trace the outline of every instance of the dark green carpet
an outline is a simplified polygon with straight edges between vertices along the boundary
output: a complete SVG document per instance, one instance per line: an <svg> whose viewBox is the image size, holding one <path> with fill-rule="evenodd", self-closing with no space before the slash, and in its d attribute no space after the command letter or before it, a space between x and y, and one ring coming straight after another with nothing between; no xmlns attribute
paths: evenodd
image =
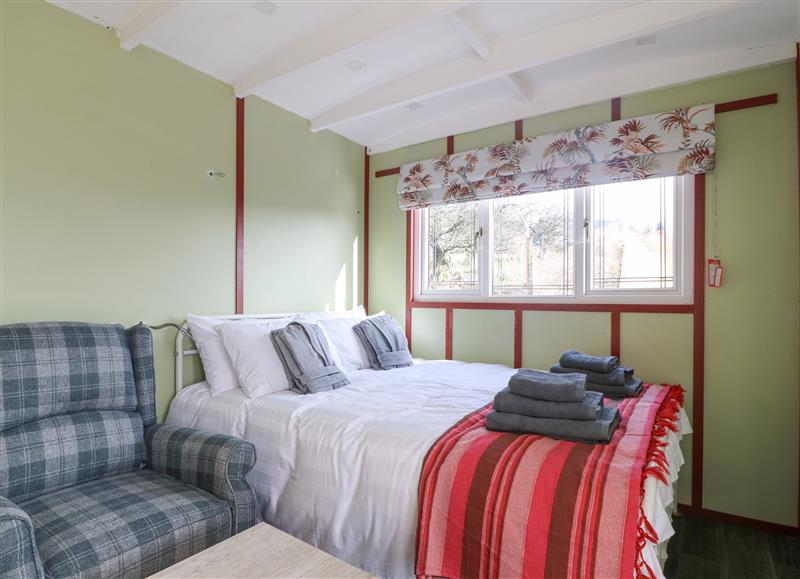
<svg viewBox="0 0 800 579"><path fill-rule="evenodd" d="M800 579L800 538L702 518L681 515L674 519L675 535L669 543L669 556L664 571L667 579Z"/></svg>

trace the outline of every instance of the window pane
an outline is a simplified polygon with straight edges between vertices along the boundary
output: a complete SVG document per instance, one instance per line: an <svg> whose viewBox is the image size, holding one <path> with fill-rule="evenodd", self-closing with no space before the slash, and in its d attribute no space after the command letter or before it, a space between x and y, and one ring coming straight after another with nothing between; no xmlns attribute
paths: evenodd
<svg viewBox="0 0 800 579"><path fill-rule="evenodd" d="M573 234L574 227L573 190L561 190L493 200L493 294L497 296L557 296L572 295L574 291Z"/></svg>
<svg viewBox="0 0 800 579"><path fill-rule="evenodd" d="M676 179L670 177L596 186L591 189L591 241L592 247L590 280L592 289L675 289L675 215Z"/></svg>
<svg viewBox="0 0 800 579"><path fill-rule="evenodd" d="M477 291L479 287L477 260L478 206L476 202L441 205L428 208L427 249L427 290L446 290Z"/></svg>

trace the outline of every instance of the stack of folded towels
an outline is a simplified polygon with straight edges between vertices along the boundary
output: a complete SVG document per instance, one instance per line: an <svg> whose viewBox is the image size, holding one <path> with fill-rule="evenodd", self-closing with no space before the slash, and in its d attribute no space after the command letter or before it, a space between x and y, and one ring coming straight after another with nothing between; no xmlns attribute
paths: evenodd
<svg viewBox="0 0 800 579"><path fill-rule="evenodd" d="M571 350L562 354L558 364L551 367L550 372L560 374L572 374L579 373L587 376L587 390L601 393L608 397L621 398L634 397L638 396L642 388L642 380L634 377L634 369L620 366L618 356L595 356L584 354L575 350Z"/></svg>
<svg viewBox="0 0 800 579"><path fill-rule="evenodd" d="M530 434L539 434L553 438L590 443L608 443L621 420L618 409L604 406L602 393L586 391L586 376L580 373L566 374L556 374L530 369L521 369L509 380L508 387L495 396L492 412L486 416L487 428L491 430Z"/></svg>

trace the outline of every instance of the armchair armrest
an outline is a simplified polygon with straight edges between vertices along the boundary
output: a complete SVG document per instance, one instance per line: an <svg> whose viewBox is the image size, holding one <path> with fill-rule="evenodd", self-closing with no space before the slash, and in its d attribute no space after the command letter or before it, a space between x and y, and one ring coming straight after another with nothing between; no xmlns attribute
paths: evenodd
<svg viewBox="0 0 800 579"><path fill-rule="evenodd" d="M28 514L7 498L0 496L0 577L18 578L23 579L31 578L44 579L45 574L35 541L33 524Z"/></svg>
<svg viewBox="0 0 800 579"><path fill-rule="evenodd" d="M147 456L147 467L204 490L225 501L230 505L233 516L233 534L238 533L254 525L257 518L255 493L245 477L255 464L256 458L255 447L250 443L234 437L164 424L155 424L145 429L145 440Z"/></svg>

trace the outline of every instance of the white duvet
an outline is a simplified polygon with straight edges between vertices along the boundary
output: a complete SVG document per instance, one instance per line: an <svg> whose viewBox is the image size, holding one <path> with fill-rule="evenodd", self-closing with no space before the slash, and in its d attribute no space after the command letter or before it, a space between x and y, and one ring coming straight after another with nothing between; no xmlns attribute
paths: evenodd
<svg viewBox="0 0 800 579"><path fill-rule="evenodd" d="M389 371L362 370L348 374L352 384L335 391L305 396L286 391L250 399L239 389L212 397L205 382L183 389L172 403L167 423L243 437L257 448L257 464L248 477L258 497L261 516L265 521L352 564L381 576L412 577L413 572L419 474L426 452L439 436L465 415L491 401L496 392L504 388L514 371L506 366L445 361L434 361ZM667 510L672 499L670 487L652 484L645 491L646 514L667 537L672 533ZM649 545L645 555L652 568L660 570L654 545ZM670 465L684 462L674 435Z"/></svg>

